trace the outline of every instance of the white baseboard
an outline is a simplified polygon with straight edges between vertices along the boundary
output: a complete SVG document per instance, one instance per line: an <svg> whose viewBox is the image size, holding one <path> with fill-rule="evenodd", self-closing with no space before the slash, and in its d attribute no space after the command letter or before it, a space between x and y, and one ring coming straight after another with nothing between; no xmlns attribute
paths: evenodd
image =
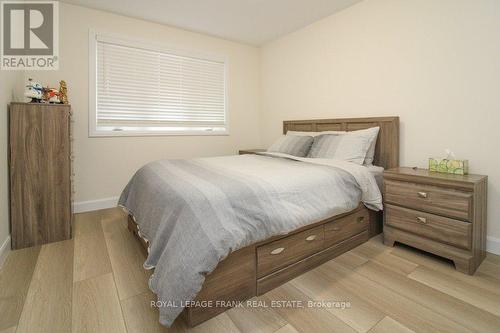
<svg viewBox="0 0 500 333"><path fill-rule="evenodd" d="M493 236L488 236L487 239L487 243L486 248L487 252L494 253L492 254L500 255L500 238L492 237Z"/></svg>
<svg viewBox="0 0 500 333"><path fill-rule="evenodd" d="M73 205L73 212L75 213L79 213L97 210L116 207L118 202L119 197L109 197L111 198L106 198L94 200L87 201L75 202Z"/></svg>
<svg viewBox="0 0 500 333"><path fill-rule="evenodd" d="M2 267L11 249L11 239L10 234L0 247L0 268Z"/></svg>

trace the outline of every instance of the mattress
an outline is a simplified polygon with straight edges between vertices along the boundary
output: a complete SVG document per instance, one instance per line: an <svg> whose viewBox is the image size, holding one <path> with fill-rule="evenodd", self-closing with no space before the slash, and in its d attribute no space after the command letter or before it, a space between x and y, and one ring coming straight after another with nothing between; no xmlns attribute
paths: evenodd
<svg viewBox="0 0 500 333"><path fill-rule="evenodd" d="M149 241L150 246L145 268L156 268L149 284L152 291L157 294L160 301L170 305L160 308L160 323L170 326L183 309L183 304L194 299L202 286L206 275L214 270L219 262L232 252L249 245L282 234L286 234L299 228L326 218L353 210L362 202L370 208L377 210L382 208L381 196L374 177L366 167L347 162L324 159L297 158L289 155L265 153L261 155L247 155L204 158L189 160L165 160L153 162L140 169L127 185L119 200L119 204L127 209L137 222L141 235Z"/></svg>

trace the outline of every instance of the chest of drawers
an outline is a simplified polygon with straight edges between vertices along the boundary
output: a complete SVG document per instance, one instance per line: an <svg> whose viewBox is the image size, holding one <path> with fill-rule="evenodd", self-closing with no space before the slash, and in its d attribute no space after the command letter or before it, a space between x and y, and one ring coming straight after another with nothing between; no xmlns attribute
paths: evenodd
<svg viewBox="0 0 500 333"><path fill-rule="evenodd" d="M388 169L384 174L384 243L391 246L397 241L452 260L457 270L472 275L485 257L486 227L487 176L477 175L458 175L435 173L424 169L402 168Z"/></svg>
<svg viewBox="0 0 500 333"><path fill-rule="evenodd" d="M71 127L71 109L70 105L33 103L11 103L9 110L9 144L8 148L9 164L10 198L10 214L12 249L17 249L70 239L72 223L72 174Z"/></svg>

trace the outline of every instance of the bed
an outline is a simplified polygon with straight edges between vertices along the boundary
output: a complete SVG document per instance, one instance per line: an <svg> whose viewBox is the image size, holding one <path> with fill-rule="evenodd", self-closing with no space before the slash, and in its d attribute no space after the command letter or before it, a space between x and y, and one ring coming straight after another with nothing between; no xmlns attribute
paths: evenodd
<svg viewBox="0 0 500 333"><path fill-rule="evenodd" d="M316 161L265 153L261 155L251 155L180 161L157 161L138 171L125 190L119 203L129 211L128 227L142 244L147 256L145 267L155 270L150 282L150 287L164 303L160 310L160 322L169 327L180 312L190 326L196 326L244 300L260 295L317 266L355 247L382 231L382 216L378 206L380 191L373 189L374 179L364 167L338 161ZM394 117L285 121L283 125L284 135L288 130L318 132L336 130L350 131L380 126L375 151L374 164L386 168L397 167L399 160L399 117ZM157 203L168 202L170 206Z"/></svg>

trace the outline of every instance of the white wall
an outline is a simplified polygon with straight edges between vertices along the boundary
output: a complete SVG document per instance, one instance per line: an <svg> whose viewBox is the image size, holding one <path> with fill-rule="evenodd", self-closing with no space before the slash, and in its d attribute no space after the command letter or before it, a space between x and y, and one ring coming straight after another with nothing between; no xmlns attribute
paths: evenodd
<svg viewBox="0 0 500 333"><path fill-rule="evenodd" d="M20 85L22 81L22 72L14 71L8 71L0 70L0 267L1 267L8 251L10 250L9 233L9 218L8 213L9 209L8 194L8 169L7 150L8 134L7 119L8 104L12 101L16 101L19 95Z"/></svg>
<svg viewBox="0 0 500 333"><path fill-rule="evenodd" d="M75 125L74 129L75 179L76 202L86 201L118 196L127 182L138 168L150 161L165 158L184 158L233 154L240 148L260 147L259 118L260 69L258 48L135 19L77 6L60 3L60 69L56 71L48 71L28 72L27 76L33 77L45 85L58 86L59 80L64 79L68 83L69 98L74 113ZM89 29L101 32L117 34L135 40L209 53L225 55L229 57L229 92L230 136L173 136L92 138L88 138L88 35Z"/></svg>
<svg viewBox="0 0 500 333"><path fill-rule="evenodd" d="M61 78L67 81L76 121L74 141L76 181L76 201L84 201L117 196L135 170L149 161L162 158L182 158L235 153L237 149L265 146L281 133L282 121L288 119L397 115L401 117L401 165L426 167L428 156L440 156L445 148L451 148L459 157L470 159L471 172L489 175L488 235L500 238L500 206L496 205L500 198L500 173L496 170L500 159L496 153L500 132L496 128L500 121L500 100L498 90L500 83L500 2L495 0L366 0L345 10L268 44L260 49L178 29L72 5L60 3L60 70L55 72L34 72L27 74L47 84L56 85ZM98 31L115 33L136 39L185 48L229 55L230 62L230 102L231 136L209 137L154 137L88 138L88 32L90 28Z"/></svg>
<svg viewBox="0 0 500 333"><path fill-rule="evenodd" d="M498 147L500 140L500 0L365 0L347 9L266 45L262 49L261 65L262 69L261 119L263 143L268 144L281 133L283 120L321 118L399 115L401 120L401 165L426 167L429 156L442 156L445 148L451 148L458 157L469 159L471 172L489 175L488 235L500 238L500 158Z"/></svg>

